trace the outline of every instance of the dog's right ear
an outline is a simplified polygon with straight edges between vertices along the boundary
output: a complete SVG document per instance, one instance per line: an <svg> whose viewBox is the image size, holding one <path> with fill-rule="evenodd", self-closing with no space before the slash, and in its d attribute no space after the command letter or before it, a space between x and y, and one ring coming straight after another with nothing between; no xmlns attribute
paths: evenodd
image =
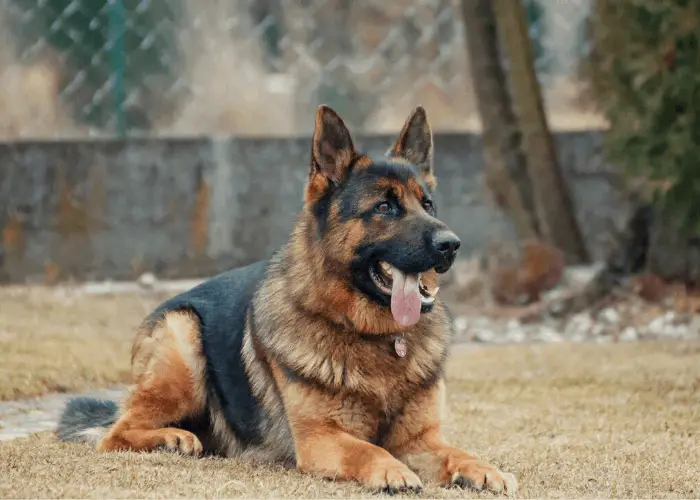
<svg viewBox="0 0 700 500"><path fill-rule="evenodd" d="M312 146L312 154L307 199L314 199L320 197L328 188L341 183L347 174L350 167L357 154L349 132L343 121L335 111L326 105L322 105L317 108Z"/></svg>

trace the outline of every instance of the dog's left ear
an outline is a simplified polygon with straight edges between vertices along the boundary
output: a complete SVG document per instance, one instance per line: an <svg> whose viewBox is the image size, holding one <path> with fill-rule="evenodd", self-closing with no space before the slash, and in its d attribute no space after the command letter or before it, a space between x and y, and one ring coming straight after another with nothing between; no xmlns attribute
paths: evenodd
<svg viewBox="0 0 700 500"><path fill-rule="evenodd" d="M433 168L433 141L432 132L427 117L425 109L421 106L417 106L406 121L398 139L394 145L389 151L389 156L402 159L418 167L425 182L426 182L432 190L436 184Z"/></svg>

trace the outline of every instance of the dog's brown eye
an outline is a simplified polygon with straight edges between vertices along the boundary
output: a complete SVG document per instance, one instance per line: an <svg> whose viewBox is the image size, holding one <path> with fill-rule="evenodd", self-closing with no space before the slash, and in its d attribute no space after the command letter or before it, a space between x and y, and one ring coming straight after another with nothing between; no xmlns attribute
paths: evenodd
<svg viewBox="0 0 700 500"><path fill-rule="evenodd" d="M384 213L388 212L391 208L388 202L381 202L376 205L375 209L377 212Z"/></svg>
<svg viewBox="0 0 700 500"><path fill-rule="evenodd" d="M432 211L434 206L432 201L430 200L424 200L423 203L423 208L428 212Z"/></svg>

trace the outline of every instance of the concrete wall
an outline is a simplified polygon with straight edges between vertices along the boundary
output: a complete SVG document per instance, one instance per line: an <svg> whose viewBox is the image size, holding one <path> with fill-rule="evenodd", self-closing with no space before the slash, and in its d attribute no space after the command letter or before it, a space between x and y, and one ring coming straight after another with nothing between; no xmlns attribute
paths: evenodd
<svg viewBox="0 0 700 500"><path fill-rule="evenodd" d="M59 142L29 142L0 144L0 280L7 282L76 279L130 279L145 271L153 271L160 277L192 277L206 275L269 256L285 240L299 210L309 162L310 138L288 139L202 139ZM485 202L481 186L482 162L480 136L465 134L437 134L436 139L436 169L439 180L438 209L442 217L463 239L464 256L480 249L493 237L509 237L512 233L508 223ZM598 237L608 231L610 218L620 214L621 208L607 179L614 169L603 160L601 136L598 132L560 133L556 138L566 176L572 186L581 221L593 252L598 256L603 249ZM358 145L371 154L382 155L394 137L357 137Z"/></svg>

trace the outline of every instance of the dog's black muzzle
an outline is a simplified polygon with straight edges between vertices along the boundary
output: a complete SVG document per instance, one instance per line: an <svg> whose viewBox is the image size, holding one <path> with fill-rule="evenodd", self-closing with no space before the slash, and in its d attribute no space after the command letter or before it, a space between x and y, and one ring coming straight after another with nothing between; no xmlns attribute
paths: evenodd
<svg viewBox="0 0 700 500"><path fill-rule="evenodd" d="M442 274L448 271L455 261L461 242L455 233L447 229L442 229L430 234L427 244L429 251L433 254L434 258L438 263L435 267L436 272Z"/></svg>

